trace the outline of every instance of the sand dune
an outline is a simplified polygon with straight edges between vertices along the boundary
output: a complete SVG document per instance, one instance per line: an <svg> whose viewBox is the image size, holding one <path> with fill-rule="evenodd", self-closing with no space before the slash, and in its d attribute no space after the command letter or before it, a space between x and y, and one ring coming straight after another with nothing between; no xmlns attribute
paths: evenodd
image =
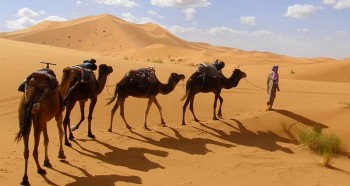
<svg viewBox="0 0 350 186"><path fill-rule="evenodd" d="M3 35L0 41L1 57L1 74L0 83L3 87L0 92L1 147L0 156L0 185L18 185L21 180L24 167L22 141L17 144L13 140L18 130L17 109L21 95L17 90L18 86L28 74L44 66L39 61L48 61L58 64L52 67L60 80L63 68L94 57L99 65L103 63L113 66L114 71L108 79L106 88L99 96L93 119L93 131L97 138L94 140L87 137L87 121L84 122L79 130L74 132L76 138L71 148L64 148L68 159L61 161L57 158L58 148L58 135L54 120L49 122L48 129L50 138L49 155L53 168L46 168L48 173L44 177L37 174L34 159L30 155L28 172L31 185L215 185L347 185L350 180L349 172L350 164L348 157L336 156L328 168L322 165L322 157L295 143L299 130L304 128L321 127L325 133L334 133L342 139L344 151L350 148L350 140L348 122L350 118L350 94L348 69L349 61L337 61L325 58L306 59L296 58L269 53L251 52L199 43L188 43L172 36L162 28L155 25L134 25L107 15L100 15L59 23L45 22L28 29ZM111 97L115 83L119 81L129 69L134 69L151 65L155 66L157 76L161 82L166 82L171 72L183 73L188 78L196 69L195 64L220 58L228 63L222 72L228 77L236 66L248 74L247 81L243 79L235 89L223 90L223 118L217 121L212 120L213 94L197 94L194 108L200 122L194 121L190 111L186 112L187 126L181 126L182 106L180 99L184 94L184 83L180 82L171 94L158 96L167 126L162 128L159 114L155 106L151 107L148 123L150 130L143 129L143 122L147 99L126 98L125 116L134 130L130 131L124 126L118 110L113 124L114 132L108 132L111 106L105 106L107 98ZM280 88L275 105L275 111L265 112L266 92L266 76L274 64L280 65ZM75 106L71 118L73 124L80 119L79 109ZM40 143L39 160L43 162L44 148ZM143 33L142 42L135 38L135 33ZM33 138L30 137L30 152L32 152ZM111 38L103 40L105 34L112 34ZM75 40L69 47L65 44L70 40ZM60 38L51 44L52 38Z"/></svg>

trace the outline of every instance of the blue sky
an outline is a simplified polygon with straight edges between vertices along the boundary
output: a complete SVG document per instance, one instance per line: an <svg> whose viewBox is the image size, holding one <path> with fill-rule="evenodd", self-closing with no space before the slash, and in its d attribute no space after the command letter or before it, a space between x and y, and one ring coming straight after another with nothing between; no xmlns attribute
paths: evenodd
<svg viewBox="0 0 350 186"><path fill-rule="evenodd" d="M107 13L131 22L140 24L150 22L156 23L166 28L178 37L190 41L206 42L215 45L226 46L250 51L254 50L287 55L297 57L329 57L339 59L350 57L350 0L215 0L95 0L2 0L0 8L0 32L7 32L25 28L44 20L63 21L85 16Z"/></svg>

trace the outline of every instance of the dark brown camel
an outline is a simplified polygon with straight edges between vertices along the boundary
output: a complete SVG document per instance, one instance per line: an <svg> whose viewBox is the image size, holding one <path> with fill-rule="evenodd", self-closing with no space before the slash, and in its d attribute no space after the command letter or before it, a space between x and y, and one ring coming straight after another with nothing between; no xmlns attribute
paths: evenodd
<svg viewBox="0 0 350 186"><path fill-rule="evenodd" d="M230 78L227 78L222 75L218 78L206 77L204 85L203 83L202 85L203 79L198 72L193 73L186 83L186 95L181 100L187 99L186 100L183 106L183 112L182 125L186 125L185 120L185 116L186 108L190 102L190 109L196 122L200 120L195 116L193 107L195 95L200 92L205 93L213 92L215 95L213 109L214 109L213 116L213 120L217 120L216 112L217 100L220 99L220 104L218 112L218 116L222 118L222 114L221 110L223 101L223 99L220 94L222 88L229 89L236 87L241 79L246 77L246 73L243 72L239 69L235 69L232 74Z"/></svg>
<svg viewBox="0 0 350 186"><path fill-rule="evenodd" d="M24 146L24 151L25 167L24 174L21 185L30 185L27 174L29 151L28 145L29 141L29 137L32 124L34 129L34 147L33 154L37 168L37 172L40 174L46 174L46 172L40 165L38 159L38 146L40 139L41 132L43 132L45 151L45 155L44 166L48 167L52 166L48 157L48 147L49 139L47 131L47 124L54 116L56 121L59 132L60 148L58 157L62 159L67 157L64 155L62 139L63 141L63 132L62 125L64 105L63 104L63 97L60 93L60 91L64 91L69 85L71 80L73 80L74 74L69 68L64 68L62 79L58 88L48 88L50 83L48 82L47 77L38 78L33 75L29 78L26 86L24 95L23 95L19 104L18 114L19 118L20 130L16 136L16 140L19 141L23 138ZM53 71L49 72L54 75Z"/></svg>
<svg viewBox="0 0 350 186"><path fill-rule="evenodd" d="M111 99L107 104L107 105L111 104L117 97L117 101L111 111L111 120L109 130L107 131L112 132L112 126L114 115L120 105L120 114L127 128L131 130L131 126L127 122L124 115L124 104L125 100L128 96L132 96L138 98L148 98L148 104L145 112L144 125L145 128L148 129L147 124L147 117L152 103L155 103L159 111L161 118L161 123L165 127L165 122L162 113L162 109L156 97L159 93L164 95L168 94L174 90L179 81L184 79L185 77L183 74L171 73L168 80L167 84L161 83L157 78L155 83L150 83L144 87L140 87L138 82L130 83L125 76L116 86L114 95Z"/></svg>
<svg viewBox="0 0 350 186"><path fill-rule="evenodd" d="M92 134L91 127L91 122L93 113L97 100L98 95L102 92L105 86L107 79L108 75L113 72L113 68L104 64L100 64L98 72L98 79L91 82L83 83L78 83L74 88L66 99L66 114L63 122L65 135L65 145L70 146L72 144L68 141L67 134L67 126L69 130L69 139L74 139L72 131L73 131L79 128L80 124L84 121L85 117L84 113L85 103L90 98L90 102L88 118L88 137L95 138L95 135ZM79 102L81 114L81 118L78 124L70 128L70 116L71 112L75 105L77 101Z"/></svg>

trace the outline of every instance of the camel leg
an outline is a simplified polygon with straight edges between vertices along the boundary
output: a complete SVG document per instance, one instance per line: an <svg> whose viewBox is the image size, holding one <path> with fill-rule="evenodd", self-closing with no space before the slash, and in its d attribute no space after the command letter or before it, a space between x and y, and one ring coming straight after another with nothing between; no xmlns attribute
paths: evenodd
<svg viewBox="0 0 350 186"><path fill-rule="evenodd" d="M186 125L185 120L185 115L186 109L189 103L190 99L189 95L186 99L186 100L183 106L183 114L182 121L182 125Z"/></svg>
<svg viewBox="0 0 350 186"><path fill-rule="evenodd" d="M115 113L117 110L120 104L120 99L118 98L114 106L111 111L111 115L110 126L108 130L110 132L112 132L112 125Z"/></svg>
<svg viewBox="0 0 350 186"><path fill-rule="evenodd" d="M194 106L193 108L194 104L194 100L195 96L196 95L191 96L190 101L190 110L193 116L195 121L198 122L199 122L199 120L196 116L194 112Z"/></svg>
<svg viewBox="0 0 350 186"><path fill-rule="evenodd" d="M216 115L217 99L218 101L219 95L217 94L215 94L214 102L213 107L213 120L218 120L217 116Z"/></svg>
<svg viewBox="0 0 350 186"><path fill-rule="evenodd" d="M165 128L166 124L165 126L166 122L165 123L162 113L162 108L159 103L156 97L154 100L154 102L156 105L159 111L161 118L161 125L162 123Z"/></svg>
<svg viewBox="0 0 350 186"><path fill-rule="evenodd" d="M60 143L59 152L58 158L63 159L67 158L66 157L64 153L63 146L63 136L64 134L62 126L63 126L63 114L61 113L59 114L55 117L57 126L59 133L59 139Z"/></svg>
<svg viewBox="0 0 350 186"><path fill-rule="evenodd" d="M91 125L92 118L93 114L94 108L97 102L97 97L92 99L91 100L89 108L88 123L88 137L93 138L95 138L95 135L92 134Z"/></svg>
<svg viewBox="0 0 350 186"><path fill-rule="evenodd" d="M49 139L47 130L47 126L44 126L43 131L44 142L45 152L44 166L48 167L52 167L52 163L51 165L49 158L48 157L48 149Z"/></svg>
<svg viewBox="0 0 350 186"><path fill-rule="evenodd" d="M85 111L84 113L85 107L85 101L80 101L79 104L80 108L81 118L77 125L72 126L71 130L74 131L78 129L80 125L85 119Z"/></svg>
<svg viewBox="0 0 350 186"><path fill-rule="evenodd" d="M149 129L147 125L147 117L149 113L149 110L154 100L154 98L149 98L148 101L147 107L145 113L144 123L144 127L145 129Z"/></svg>
<svg viewBox="0 0 350 186"><path fill-rule="evenodd" d="M47 124L43 122L41 123L37 120L39 119L34 119L33 124L34 122L34 139L35 141L34 146L33 155L37 168L37 172L40 174L46 174L46 170L42 169L39 163L38 158L38 147L40 140L40 136L43 129L42 130L42 126L46 125Z"/></svg>
<svg viewBox="0 0 350 186"><path fill-rule="evenodd" d="M218 98L220 102L218 113L218 117L220 117L221 119L222 115L222 111L223 97L222 99L221 95L219 95L219 98Z"/></svg>
<svg viewBox="0 0 350 186"><path fill-rule="evenodd" d="M28 166L29 150L28 144L29 140L29 136L31 128L31 126L28 130L28 133L23 136L24 147L24 151L23 156L24 154L25 164L24 175L22 179L21 185L30 185L29 181L28 180L27 172Z"/></svg>
<svg viewBox="0 0 350 186"><path fill-rule="evenodd" d="M69 130L69 137L71 140L75 138L74 137L70 129L71 129L70 126L70 115L73 108L76 102L75 100L73 103L70 101L68 101L68 103L66 107L66 113L63 121L65 136L65 145L70 146L71 146L71 144L68 140L67 135L67 127Z"/></svg>
<svg viewBox="0 0 350 186"><path fill-rule="evenodd" d="M125 100L121 100L120 107L121 107L120 110L120 114L127 128L130 129L132 128L127 122L124 115L124 106Z"/></svg>

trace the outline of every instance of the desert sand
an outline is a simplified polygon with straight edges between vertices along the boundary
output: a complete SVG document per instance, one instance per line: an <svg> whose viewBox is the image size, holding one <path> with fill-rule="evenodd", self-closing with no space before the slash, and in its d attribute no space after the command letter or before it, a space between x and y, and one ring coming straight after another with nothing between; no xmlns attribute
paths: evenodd
<svg viewBox="0 0 350 186"><path fill-rule="evenodd" d="M52 68L60 80L63 67L79 64L85 59L95 58L98 64L104 63L113 67L114 71L109 77L104 91L99 95L93 118L92 129L97 139L87 138L87 120L74 132L76 139L72 142L73 146L64 148L67 158L63 161L58 159L58 133L54 119L47 124L50 138L49 155L54 168L46 168L47 174L43 176L36 173L36 168L33 157L29 158L28 177L32 185L204 185L319 185L323 186L336 185L350 185L350 161L346 155L339 155L333 158L330 167L323 166L321 156L296 143L299 129L322 127L324 133L333 133L340 137L343 143L343 148L346 153L350 146L349 124L350 116L350 59L338 60L327 58L298 58L257 51L244 51L237 49L213 46L203 43L188 42L174 36L163 28L153 24L138 25L129 23L109 15L98 15L62 22L43 22L30 28L11 33L5 33L0 36L0 63L1 67L0 116L1 125L0 136L0 185L18 185L22 179L24 167L23 152L23 142L15 143L14 138L19 129L17 110L22 93L17 91L18 86L28 74L43 67L39 62L44 61L56 63ZM248 75L247 80L243 79L236 88L221 91L224 99L223 117L216 121L212 120L214 94L210 93L196 95L194 109L201 122L195 122L189 110L186 113L186 126L181 125L183 102L179 101L185 93L184 82L180 82L172 93L165 95L159 95L158 99L162 107L167 127L162 127L159 114L155 106L151 107L148 121L149 131L143 128L144 111L148 100L129 97L126 101L125 116L133 129L129 130L125 127L118 110L115 116L112 133L107 131L109 126L111 106L106 106L107 98L112 96L115 84L123 77L128 70L155 65L156 74L160 81L165 83L171 72L183 73L188 78L196 69L196 64L213 61L217 58L226 62L223 74L228 77L237 66ZM264 111L266 107L266 77L274 63L280 65L280 92L278 92L273 111ZM80 116L77 104L71 116L72 124L78 122ZM41 141L38 158L42 163L44 156L44 148ZM33 149L33 138L31 133L30 142L30 153Z"/></svg>

